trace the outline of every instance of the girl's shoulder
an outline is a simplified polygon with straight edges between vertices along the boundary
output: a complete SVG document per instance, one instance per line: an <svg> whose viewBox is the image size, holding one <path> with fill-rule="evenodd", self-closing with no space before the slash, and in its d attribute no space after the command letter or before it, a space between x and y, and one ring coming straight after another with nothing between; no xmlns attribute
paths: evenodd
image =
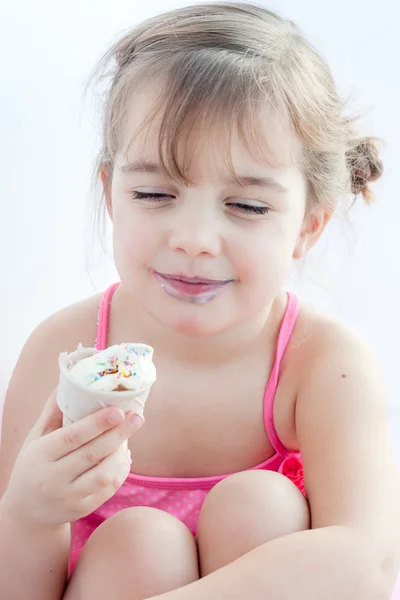
<svg viewBox="0 0 400 600"><path fill-rule="evenodd" d="M279 383L276 394L276 406L275 411L276 425L286 446L298 450L300 446L300 437L298 425L298 418L302 407L306 412L324 404L330 397L333 404L339 406L335 399L343 397L344 388L350 389L350 386L361 389L367 372L370 378L371 388L377 391L373 401L381 404L385 402L383 395L384 385L380 364L375 352L364 338L350 326L339 319L318 310L310 304L301 302L300 308L294 329L281 361ZM352 394L352 401L358 401L360 396ZM312 400L316 404L311 407Z"/></svg>
<svg viewBox="0 0 400 600"><path fill-rule="evenodd" d="M318 310L312 305L301 302L299 314L289 347L292 357L296 356L300 366L311 365L325 358L342 352L357 355L361 352L366 355L374 354L373 350L365 338L348 324L333 316Z"/></svg>
<svg viewBox="0 0 400 600"><path fill-rule="evenodd" d="M331 402L331 419L337 416L339 421L340 409L346 404L346 410L356 409L381 412L385 411L387 404L386 389L381 362L374 348L363 336L349 325L330 315L317 311L314 307L304 304L301 308L291 342L290 350L292 373L296 381L296 409L298 414L303 406L305 411L313 410L317 411L317 407L324 405L326 410Z"/></svg>
<svg viewBox="0 0 400 600"><path fill-rule="evenodd" d="M75 350L79 343L86 347L94 345L96 336L98 306L101 298L101 294L96 294L65 307L50 315L35 328L28 338L20 354L13 376L20 370L21 364L25 367L32 362L33 357L37 368L40 369L43 365L47 365L46 372L55 370L58 379L58 357L61 352ZM55 383L55 378L52 372L49 385Z"/></svg>
<svg viewBox="0 0 400 600"><path fill-rule="evenodd" d="M78 343L82 343L84 347L93 346L96 338L97 320L98 311L102 293L99 293L76 302L59 310L51 315L41 323L34 331L31 336L32 338L45 340L53 349L55 345L58 351L59 346L63 345L62 351L71 351L75 349Z"/></svg>
<svg viewBox="0 0 400 600"><path fill-rule="evenodd" d="M84 346L94 346L96 335L98 306L101 298L101 294L96 294L63 308L52 314L39 324L29 336L21 352L12 377L11 384L15 378L25 378L28 371L32 369L45 374L52 392L58 380L58 356L62 351L74 351L80 342Z"/></svg>

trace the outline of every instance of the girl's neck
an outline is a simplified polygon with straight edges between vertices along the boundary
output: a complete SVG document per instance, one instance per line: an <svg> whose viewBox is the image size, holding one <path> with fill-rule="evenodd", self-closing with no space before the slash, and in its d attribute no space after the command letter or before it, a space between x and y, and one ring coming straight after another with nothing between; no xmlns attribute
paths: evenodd
<svg viewBox="0 0 400 600"><path fill-rule="evenodd" d="M171 362L187 363L187 365L216 366L239 359L243 356L267 350L269 343L274 344L286 306L286 294L279 294L273 302L261 313L257 315L251 321L247 321L228 331L212 336L186 336L175 332L159 323L148 313L141 308L137 306L121 285L115 292L111 308L110 322L114 333L113 337L120 338L119 342L113 339L113 343L134 341L147 343L155 348L160 355L167 356ZM121 314L125 315L123 321L117 317Z"/></svg>

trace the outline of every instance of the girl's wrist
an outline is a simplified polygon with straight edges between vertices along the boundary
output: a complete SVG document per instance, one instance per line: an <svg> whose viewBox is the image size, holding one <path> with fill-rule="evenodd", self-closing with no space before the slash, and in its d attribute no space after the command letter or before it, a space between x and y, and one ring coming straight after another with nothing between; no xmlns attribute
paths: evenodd
<svg viewBox="0 0 400 600"><path fill-rule="evenodd" d="M43 523L40 523L32 519L22 511L8 495L6 491L0 501L0 529L8 525L17 530L22 530L30 532L35 535L41 534L42 535L51 534L71 525L68 523L57 525L47 525Z"/></svg>

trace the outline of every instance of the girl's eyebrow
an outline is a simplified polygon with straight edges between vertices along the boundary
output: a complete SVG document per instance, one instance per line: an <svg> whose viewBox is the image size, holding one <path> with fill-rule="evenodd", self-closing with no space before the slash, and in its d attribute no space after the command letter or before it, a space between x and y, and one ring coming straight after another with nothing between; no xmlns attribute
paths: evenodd
<svg viewBox="0 0 400 600"><path fill-rule="evenodd" d="M247 187L254 186L270 188L279 193L288 193L288 189L285 187L274 178L267 176L255 176L237 175L235 179L227 179L223 182L228 185L239 183L238 184L242 187ZM130 162L123 165L119 168L121 172L130 174L135 173L144 173L163 174L162 166L154 162L142 161L133 161L135 162Z"/></svg>

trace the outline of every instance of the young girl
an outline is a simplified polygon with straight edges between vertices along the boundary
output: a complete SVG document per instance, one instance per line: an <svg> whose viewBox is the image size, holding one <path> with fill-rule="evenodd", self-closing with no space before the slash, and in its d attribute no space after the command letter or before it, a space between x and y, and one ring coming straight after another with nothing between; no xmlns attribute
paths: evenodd
<svg viewBox="0 0 400 600"><path fill-rule="evenodd" d="M283 289L293 260L302 258L321 236L341 198L360 193L370 202L369 183L383 171L372 139L358 137L338 95L328 66L292 22L256 5L237 3L195 4L155 17L128 32L105 55L96 74L104 75L109 64L111 80L104 107L103 142L96 171L104 189L103 203L113 224L115 261L121 281L104 292L58 312L39 326L25 345L11 380L5 404L1 462L0 545L0 597L15 600L134 600L156 597L163 600L244 599L383 600L391 597L399 565L398 476L388 432L384 387L374 354L354 332L303 304ZM154 346L157 377L146 406L145 423L110 406L65 428L55 400L60 352L95 343L98 350L123 342L143 342Z"/></svg>

